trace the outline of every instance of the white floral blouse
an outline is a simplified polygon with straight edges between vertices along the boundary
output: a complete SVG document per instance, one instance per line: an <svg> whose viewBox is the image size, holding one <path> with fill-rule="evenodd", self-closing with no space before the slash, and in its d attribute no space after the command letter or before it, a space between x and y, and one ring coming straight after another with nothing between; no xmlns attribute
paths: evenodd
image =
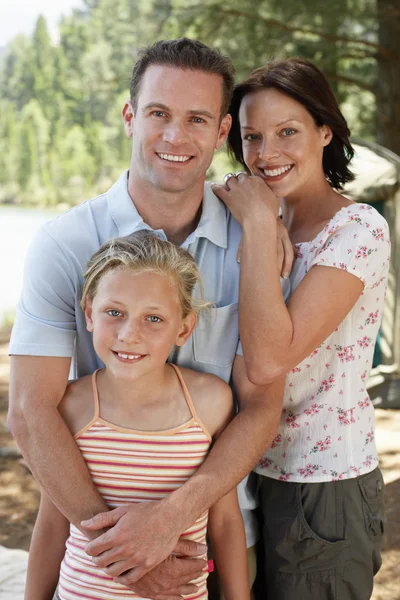
<svg viewBox="0 0 400 600"><path fill-rule="evenodd" d="M371 206L364 204L354 204L340 209L313 241L296 244L296 258L291 276L292 292L314 264L347 270L365 283L363 293L339 327L318 347L287 375L283 412L279 431L271 446L255 469L257 473L280 480L298 482L315 482L352 478L372 470L379 464L374 437L374 409L366 390L366 383L372 364L374 345L380 326L388 276L390 245L388 226L383 217Z"/></svg>

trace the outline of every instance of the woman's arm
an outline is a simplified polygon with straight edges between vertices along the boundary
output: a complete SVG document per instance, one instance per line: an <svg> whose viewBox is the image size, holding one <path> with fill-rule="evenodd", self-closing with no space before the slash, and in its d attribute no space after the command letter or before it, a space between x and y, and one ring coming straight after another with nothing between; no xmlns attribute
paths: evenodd
<svg viewBox="0 0 400 600"><path fill-rule="evenodd" d="M25 595L25 600L52 600L54 594L58 584L60 567L65 551L65 543L69 534L69 522L51 501L43 489L38 514L34 528L30 547Z"/></svg>
<svg viewBox="0 0 400 600"><path fill-rule="evenodd" d="M215 562L222 585L225 600L250 600L250 593L246 542L244 526L238 503L236 488L235 488L210 508L208 532L212 546Z"/></svg>

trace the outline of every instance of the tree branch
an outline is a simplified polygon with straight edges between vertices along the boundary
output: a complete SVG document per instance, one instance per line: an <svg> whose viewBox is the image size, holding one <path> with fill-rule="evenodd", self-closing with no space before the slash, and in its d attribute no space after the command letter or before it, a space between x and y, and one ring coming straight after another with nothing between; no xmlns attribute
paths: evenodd
<svg viewBox="0 0 400 600"><path fill-rule="evenodd" d="M391 57L391 52L385 47L378 43L342 36L332 34L311 28L295 26L284 23L276 19L265 17L261 15L233 9L224 9L218 7L218 11L224 15L236 17L243 17L252 20L260 20L264 23L270 26L279 28L285 31L314 35L326 40L334 42L344 42L353 45L363 46L368 48L372 48L377 51L377 53L387 58ZM204 14L204 6L195 6L194 9L201 10Z"/></svg>
<svg viewBox="0 0 400 600"><path fill-rule="evenodd" d="M376 94L377 89L375 84L368 84L358 79L354 79L354 78L337 73L328 71L324 71L324 73L328 79L357 86L358 87L374 94Z"/></svg>

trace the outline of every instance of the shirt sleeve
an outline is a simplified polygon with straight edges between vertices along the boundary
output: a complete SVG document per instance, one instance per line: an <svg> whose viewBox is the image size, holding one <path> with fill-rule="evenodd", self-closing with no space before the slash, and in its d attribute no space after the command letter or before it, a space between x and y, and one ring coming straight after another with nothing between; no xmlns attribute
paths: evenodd
<svg viewBox="0 0 400 600"><path fill-rule="evenodd" d="M328 237L324 239L320 249L316 253L307 270L316 265L333 267L347 271L360 279L366 288L370 288L378 284L386 272L390 255L390 238L388 226L384 218L372 207L345 215L347 220L333 224L328 232Z"/></svg>
<svg viewBox="0 0 400 600"><path fill-rule="evenodd" d="M30 246L25 263L22 292L16 313L16 317L11 337L9 355L22 355L68 357L73 355L76 328L75 313L75 302L77 287L73 272L71 260L43 226L37 234Z"/></svg>

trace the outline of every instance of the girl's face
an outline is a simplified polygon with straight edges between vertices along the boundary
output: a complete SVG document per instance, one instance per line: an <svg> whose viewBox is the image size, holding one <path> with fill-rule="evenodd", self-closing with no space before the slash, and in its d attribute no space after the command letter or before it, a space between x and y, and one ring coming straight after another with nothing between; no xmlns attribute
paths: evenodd
<svg viewBox="0 0 400 600"><path fill-rule="evenodd" d="M329 126L317 126L312 116L301 103L275 89L271 88L248 94L243 98L239 113L244 157L247 165L253 174L262 177L276 195L282 198L308 192L316 182L316 178L325 178L322 166L323 149L333 139Z"/></svg>
<svg viewBox="0 0 400 600"><path fill-rule="evenodd" d="M177 290L167 276L149 272L132 272L115 269L108 272L101 278L94 298L86 304L85 313L88 330L93 333L93 345L99 357L111 372L120 377L136 378L164 365L174 345L183 345L190 335L195 324L196 318L191 312L184 320Z"/></svg>

